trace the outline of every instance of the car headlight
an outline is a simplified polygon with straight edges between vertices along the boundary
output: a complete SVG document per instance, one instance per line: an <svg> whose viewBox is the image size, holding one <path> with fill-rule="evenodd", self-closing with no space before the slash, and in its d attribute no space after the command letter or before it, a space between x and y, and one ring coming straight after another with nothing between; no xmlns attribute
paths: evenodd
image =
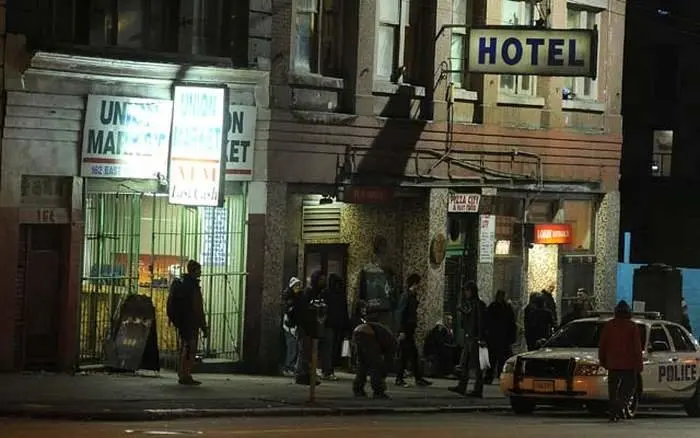
<svg viewBox="0 0 700 438"><path fill-rule="evenodd" d="M603 367L599 365L595 364L577 364L575 370L575 376L607 376L607 370Z"/></svg>
<svg viewBox="0 0 700 438"><path fill-rule="evenodd" d="M514 373L515 365L515 360L507 360L504 365L503 368L502 373L510 374Z"/></svg>

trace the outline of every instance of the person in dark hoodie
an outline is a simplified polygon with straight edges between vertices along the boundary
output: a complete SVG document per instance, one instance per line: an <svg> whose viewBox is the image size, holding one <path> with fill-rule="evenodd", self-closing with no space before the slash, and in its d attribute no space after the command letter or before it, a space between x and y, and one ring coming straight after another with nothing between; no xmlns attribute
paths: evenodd
<svg viewBox="0 0 700 438"><path fill-rule="evenodd" d="M367 306L365 302L359 300L357 307L358 324L352 331L352 342L357 352L357 363L356 374L353 384L353 394L358 397L366 397L365 387L368 374L369 376L374 399L388 399L386 392L386 381L387 372L396 351L396 341L390 328L378 322L368 322L365 318L367 314Z"/></svg>
<svg viewBox="0 0 700 438"><path fill-rule="evenodd" d="M462 328L464 332L464 345L460 362L461 373L458 385L447 390L463 395L478 397L483 397L483 389L484 381L479 356L479 347L486 346L487 332L487 308L485 303L480 299L477 284L470 280L465 286L462 304L458 310L462 316ZM467 387L471 371L475 374L475 382L473 390L467 394Z"/></svg>
<svg viewBox="0 0 700 438"><path fill-rule="evenodd" d="M628 408L630 399L634 395L638 377L643 369L643 355L640 332L636 323L631 320L632 310L624 299L615 307L614 318L606 322L601 332L599 344L599 359L601 366L608 370L608 391L610 407L610 420L616 422L624 418L630 418Z"/></svg>
<svg viewBox="0 0 700 438"><path fill-rule="evenodd" d="M324 333L321 342L321 366L324 380L330 380L335 381L337 378L334 373L334 363L336 360L338 345L342 346L345 331L349 325L348 306L347 298L342 280L337 274L330 274L328 280L328 286L322 293L322 298L327 307L327 316Z"/></svg>
<svg viewBox="0 0 700 438"><path fill-rule="evenodd" d="M532 308L525 312L525 334L528 351L532 351L538 349L538 342L543 339L547 339L551 336L555 326L554 316L545 304L545 298L540 294L535 294L531 297L532 303Z"/></svg>
<svg viewBox="0 0 700 438"><path fill-rule="evenodd" d="M310 381L312 345L312 336L316 330L317 323L315 314L311 305L313 301L321 298L321 295L326 285L325 273L320 270L316 270L311 274L307 286L294 302L293 307L294 318L297 328L297 335L299 342L298 356L295 373L296 373L295 380L297 384L304 385L309 385ZM315 384L321 384L317 380Z"/></svg>
<svg viewBox="0 0 700 438"><path fill-rule="evenodd" d="M422 369L418 354L415 337L418 321L418 306L419 304L417 294L422 279L419 275L414 273L409 276L407 280L407 289L402 295L399 301L398 319L399 327L399 369L398 369L395 382L397 386L409 387L404 378L405 372L409 362L410 362L413 368L414 378L417 386L430 386L432 383L423 378Z"/></svg>
<svg viewBox="0 0 700 438"><path fill-rule="evenodd" d="M544 303L545 308L551 312L553 319L555 327L558 321L558 315L556 301L554 297L555 285L551 284L548 288L541 290L541 296L543 297Z"/></svg>
<svg viewBox="0 0 700 438"><path fill-rule="evenodd" d="M491 369L486 380L490 382L494 379L499 379L502 368L505 362L512 354L512 345L516 340L516 334L517 330L514 311L511 305L506 299L506 292L498 289L495 300L487 307L487 341L490 358Z"/></svg>

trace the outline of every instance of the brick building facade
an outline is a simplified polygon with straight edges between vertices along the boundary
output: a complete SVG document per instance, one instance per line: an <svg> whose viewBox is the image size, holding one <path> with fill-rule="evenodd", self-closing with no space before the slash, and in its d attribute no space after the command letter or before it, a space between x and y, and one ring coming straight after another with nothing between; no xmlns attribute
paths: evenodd
<svg viewBox="0 0 700 438"><path fill-rule="evenodd" d="M275 372L279 355L280 291L289 275L305 276L318 267L343 277L351 302L358 294L381 301L381 290L394 297L407 275L416 271L425 278L421 297L422 331L456 307L456 291L464 278L476 279L487 302L496 289L504 289L519 307L529 292L553 285L563 312L578 287L585 287L604 308L614 299L619 214L618 177L621 148L621 79L625 2L601 0L546 1L535 4L509 0L437 0L433 2L368 0L252 0L236 15L236 33L221 37L217 56L228 59L229 74L217 69L218 81L251 88L258 111L253 177L238 192L246 197L244 298L238 303L243 319L239 355L230 356L254 371ZM551 28L595 28L599 29L598 79L468 74L464 68L469 24L532 25L540 18ZM20 206L9 194L22 180L4 142L1 186L3 242L18 242ZM566 245L526 245L517 229L521 222L570 225L573 237ZM83 180L75 169L67 169L73 188L76 251L85 253ZM7 310L0 320L10 337L0 341L2 368L12 368L17 361L12 346L18 341L17 317ZM449 214L448 199L455 193L483 193L478 214ZM76 314L82 265L68 261L73 278L62 315ZM29 50L25 62L13 66L20 88L31 82L40 60ZM16 244L0 260L5 278L17 277ZM211 65L211 58L159 59L166 65ZM144 57L144 52L126 47L113 55L100 54L101 59ZM68 342L85 334L68 324L61 335ZM55 175L50 167L32 163L30 175ZM62 365L75 365L76 351L64 353ZM2 301L17 302L15 290L3 292ZM185 50L181 44L173 51L193 53L194 42ZM119 93L133 92L126 84ZM179 78L167 78L168 87Z"/></svg>

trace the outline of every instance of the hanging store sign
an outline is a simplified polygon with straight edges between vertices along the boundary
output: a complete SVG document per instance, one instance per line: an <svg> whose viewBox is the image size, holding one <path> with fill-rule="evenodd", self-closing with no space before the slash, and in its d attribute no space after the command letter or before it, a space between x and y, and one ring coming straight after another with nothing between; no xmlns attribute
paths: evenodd
<svg viewBox="0 0 700 438"><path fill-rule="evenodd" d="M159 175L166 176L168 168L168 150L170 137L172 110L172 101L97 95L88 95L82 143L81 177L151 179L156 179Z"/></svg>
<svg viewBox="0 0 700 438"><path fill-rule="evenodd" d="M225 105L225 89L184 86L176 86L174 94L173 122L169 174L169 203L192 206L218 206L222 197L223 136Z"/></svg>
<svg viewBox="0 0 700 438"><path fill-rule="evenodd" d="M253 176L254 155L257 115L257 108L253 106L230 105L225 118L225 132L227 132L227 139L225 147L226 161L226 181L251 181Z"/></svg>
<svg viewBox="0 0 700 438"><path fill-rule="evenodd" d="M454 193L449 195L448 202L448 213L475 213L479 211L481 195L473 193L466 194L462 193Z"/></svg>
<svg viewBox="0 0 700 438"><path fill-rule="evenodd" d="M479 263L493 263L495 256L496 234L496 215L480 215L479 242Z"/></svg>
<svg viewBox="0 0 700 438"><path fill-rule="evenodd" d="M596 77L597 63L597 31L586 29L543 29L527 27L499 26L484 26L470 29L468 63L468 70L473 73L581 77Z"/></svg>
<svg viewBox="0 0 700 438"><path fill-rule="evenodd" d="M573 232L571 224L535 224L534 231L534 243L539 244L572 244Z"/></svg>

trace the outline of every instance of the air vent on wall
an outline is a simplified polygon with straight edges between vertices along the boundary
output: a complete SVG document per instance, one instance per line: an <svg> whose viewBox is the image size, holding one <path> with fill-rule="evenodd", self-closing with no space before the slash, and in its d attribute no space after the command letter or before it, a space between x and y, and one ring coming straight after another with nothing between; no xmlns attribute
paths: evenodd
<svg viewBox="0 0 700 438"><path fill-rule="evenodd" d="M335 239L340 237L340 227L342 203L335 202L330 204L319 204L320 197L316 196L309 196L304 198L303 202L302 233L302 238L307 241L316 240Z"/></svg>

